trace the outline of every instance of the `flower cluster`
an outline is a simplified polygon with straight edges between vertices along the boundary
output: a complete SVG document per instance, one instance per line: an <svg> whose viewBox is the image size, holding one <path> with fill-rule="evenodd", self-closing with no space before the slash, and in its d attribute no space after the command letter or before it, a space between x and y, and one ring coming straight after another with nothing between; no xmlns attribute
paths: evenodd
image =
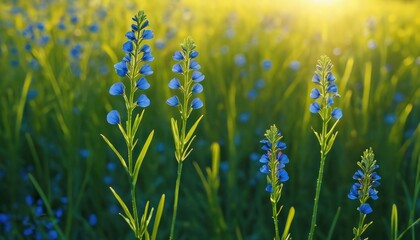
<svg viewBox="0 0 420 240"><path fill-rule="evenodd" d="M181 46L182 51L176 51L173 56L173 59L178 62L173 66L172 70L173 72L184 76L182 84L178 78L171 79L168 85L170 89L180 90L183 96L183 102L181 103L177 95L172 96L171 98L167 99L166 103L170 106L181 106L181 112L187 113L187 117L191 113L192 109L198 109L202 107L203 103L200 98L196 97L189 103L190 98L191 94L197 94L203 92L203 86L199 83L204 80L205 76L199 71L198 71L201 67L195 59L200 54L194 50L196 46L191 38L187 38ZM188 105L190 105L191 109L189 109ZM193 73L190 75L191 71Z"/></svg>
<svg viewBox="0 0 420 240"><path fill-rule="evenodd" d="M145 62L150 62L155 59L152 55L150 46L146 44L142 45L143 40L148 40L153 38L153 31L146 29L149 23L144 12L141 11L131 19L135 22L131 26L131 31L128 31L125 35L127 41L123 44L122 49L126 54L121 61L114 65L117 74L121 77L127 76L129 79L129 85L130 93L129 97L125 94L126 88L123 82L119 82L115 83L110 87L109 92L113 96L122 94L126 102L128 101L129 107L128 111L137 106L144 108L150 105L150 99L144 94L140 95L134 103L133 95L137 89L142 90L149 89L150 85L145 77L153 74L153 71L149 64L140 65ZM109 124L117 124L121 122L118 110L113 110L107 114L107 120Z"/></svg>
<svg viewBox="0 0 420 240"><path fill-rule="evenodd" d="M309 107L310 112L315 114L320 113L321 117L325 120L329 119L329 115L330 116L335 119L339 120L342 116L342 112L340 108L334 108L331 112L331 107L334 102L334 98L339 97L337 84L336 86L335 82L336 78L331 71L333 66L330 60L327 56L321 56L321 58L316 66L316 70L314 75L311 81L320 87L313 88L310 93L310 97L315 100Z"/></svg>
<svg viewBox="0 0 420 240"><path fill-rule="evenodd" d="M368 214L373 211L370 205L366 203L369 198L375 200L379 199L377 195L378 191L374 189L380 185L379 179L380 181L381 177L374 171L379 167L374 159L374 155L372 149L370 149L365 151L362 157L362 161L357 163L361 170L357 170L353 176L353 179L357 181L357 182L353 184L347 197L352 200L359 199L361 205L359 206L358 210L363 214Z"/></svg>
<svg viewBox="0 0 420 240"><path fill-rule="evenodd" d="M289 178L288 174L284 168L287 163L289 162L289 158L282 151L286 149L286 144L279 140L283 137L280 132L274 124L266 133L264 137L267 137L259 142L263 144L262 150L267 152L260 158L259 162L265 164L260 168L260 172L267 175L267 186L265 190L270 193L272 193L279 188L279 183L287 181Z"/></svg>

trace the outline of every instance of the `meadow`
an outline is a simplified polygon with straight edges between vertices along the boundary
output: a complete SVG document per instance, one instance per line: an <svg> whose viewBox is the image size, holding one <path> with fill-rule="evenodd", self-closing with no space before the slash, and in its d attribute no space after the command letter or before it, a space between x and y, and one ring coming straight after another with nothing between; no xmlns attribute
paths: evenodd
<svg viewBox="0 0 420 240"><path fill-rule="evenodd" d="M162 193L167 197L157 239L167 239L170 230L174 184L177 172L170 118L177 112L164 102L174 94L167 84L174 77L172 56L186 37L191 36L196 42L201 71L205 76L204 91L199 95L205 106L191 113L193 118L204 115L197 129L192 152L184 164L180 194L176 234L178 239L273 239L273 223L265 176L260 173L261 143L266 129L276 123L287 145L285 152L291 161L285 167L291 179L284 183L281 200L282 210L279 216L280 228L283 229L289 209L294 208L296 212L290 231L292 239L305 239L308 235L318 172L320 147L311 129L321 127L318 119L310 112L312 81L317 60L322 54L330 57L341 97L335 99L335 105L342 109L343 116L336 128L338 135L326 161L317 219L316 239L350 239L358 218L357 203L347 198L361 153L370 146L374 150L381 181L377 200L371 203L374 210L367 218L373 222L366 234L371 239L394 239L420 217L420 4L415 2L391 1L350 1L216 0L210 1L188 0L121 1L41 0L28 1L2 0L0 7L0 239L134 239L134 235L117 213L122 211L108 187L118 190L122 198L128 200L130 190L126 183L127 177L115 155L99 135L104 134L119 148L124 148L124 141L117 128L107 124L106 116L111 109L124 107L122 100L109 95L109 87L120 79L113 66L125 56L121 48L126 39L124 35L130 28L132 15L144 9L155 37L148 41L155 59L150 65L155 73L147 78L151 86L146 92L152 103L145 111L139 134L140 142L144 142L150 131L154 130L154 136L140 171L137 189L138 204L144 206L147 200L156 208ZM400 239L417 239L420 235L420 225L414 225ZM398 230L392 227L391 218L394 203L398 210Z"/></svg>

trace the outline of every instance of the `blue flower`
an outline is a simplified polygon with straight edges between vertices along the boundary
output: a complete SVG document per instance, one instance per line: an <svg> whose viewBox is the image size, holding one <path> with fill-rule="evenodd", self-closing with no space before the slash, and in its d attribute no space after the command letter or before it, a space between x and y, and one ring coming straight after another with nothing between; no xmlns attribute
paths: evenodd
<svg viewBox="0 0 420 240"><path fill-rule="evenodd" d="M153 37L154 36L152 31L150 30L144 30L142 35L143 39L152 39Z"/></svg>
<svg viewBox="0 0 420 240"><path fill-rule="evenodd" d="M194 71L192 75L192 80L195 82L199 82L203 81L205 77L202 73L198 71Z"/></svg>
<svg viewBox="0 0 420 240"><path fill-rule="evenodd" d="M114 83L111 87L110 86L109 93L114 96L117 95L122 95L124 92L125 87L123 83L121 82L116 82L118 83Z"/></svg>
<svg viewBox="0 0 420 240"><path fill-rule="evenodd" d="M123 61L126 62L130 62L131 60L131 56L128 52L123 58Z"/></svg>
<svg viewBox="0 0 420 240"><path fill-rule="evenodd" d="M149 45L145 44L146 45L143 45L140 49L141 52L146 53L150 53L151 51L151 49Z"/></svg>
<svg viewBox="0 0 420 240"><path fill-rule="evenodd" d="M136 32L137 30L138 32L138 25L137 24L133 24L131 25L132 31Z"/></svg>
<svg viewBox="0 0 420 240"><path fill-rule="evenodd" d="M197 94L202 92L203 90L203 86L201 84L197 83L198 84L193 85L192 90L193 93Z"/></svg>
<svg viewBox="0 0 420 240"><path fill-rule="evenodd" d="M132 41L128 41L124 43L122 49L123 51L128 53L133 51L134 47L133 43Z"/></svg>
<svg viewBox="0 0 420 240"><path fill-rule="evenodd" d="M183 72L182 66L181 65L177 63L177 64L174 65L172 69L173 72L176 73L182 74Z"/></svg>
<svg viewBox="0 0 420 240"><path fill-rule="evenodd" d="M191 59L192 59L196 58L199 54L197 51L192 51L189 56Z"/></svg>
<svg viewBox="0 0 420 240"><path fill-rule="evenodd" d="M358 209L361 213L366 214L366 215L373 212L372 208L371 207L368 203L365 203L361 205Z"/></svg>
<svg viewBox="0 0 420 240"><path fill-rule="evenodd" d="M269 60L264 60L262 63L262 67L266 70L272 69L271 68L272 66L272 62Z"/></svg>
<svg viewBox="0 0 420 240"><path fill-rule="evenodd" d="M120 77L122 77L126 76L127 72L128 72L128 68L127 67L126 62L122 61L114 65L114 67L117 73Z"/></svg>
<svg viewBox="0 0 420 240"><path fill-rule="evenodd" d="M273 188L271 183L268 183L265 190L270 193L273 193Z"/></svg>
<svg viewBox="0 0 420 240"><path fill-rule="evenodd" d="M149 106L150 104L150 100L145 94L141 94L137 100L136 102L138 106L144 108Z"/></svg>
<svg viewBox="0 0 420 240"><path fill-rule="evenodd" d="M107 122L112 125L119 124L121 121L120 116L117 110L114 110L110 111L107 115Z"/></svg>
<svg viewBox="0 0 420 240"><path fill-rule="evenodd" d="M234 58L235 64L240 67L244 66L246 62L246 59L244 55L242 54L237 54Z"/></svg>
<svg viewBox="0 0 420 240"><path fill-rule="evenodd" d="M181 86L181 84L178 78L174 78L170 80L169 85L168 83L169 88L174 89L179 89Z"/></svg>
<svg viewBox="0 0 420 240"><path fill-rule="evenodd" d="M321 95L321 93L318 88L315 88L311 90L310 96L312 99L316 99L320 97Z"/></svg>
<svg viewBox="0 0 420 240"><path fill-rule="evenodd" d="M150 62L154 60L154 58L149 51L148 53L144 53L142 59L144 62Z"/></svg>
<svg viewBox="0 0 420 240"><path fill-rule="evenodd" d="M177 96L176 95L174 96L170 97L172 98L167 99L166 103L170 106L174 107L179 105L179 100Z"/></svg>
<svg viewBox="0 0 420 240"><path fill-rule="evenodd" d="M203 102L199 99L201 98L196 98L194 99L193 99L191 103L191 107L194 109L199 109L199 108L203 107Z"/></svg>
<svg viewBox="0 0 420 240"><path fill-rule="evenodd" d="M89 31L93 33L95 33L99 31L99 25L95 23L91 24L89 27Z"/></svg>
<svg viewBox="0 0 420 240"><path fill-rule="evenodd" d="M317 103L319 102L313 102L310 106L310 108L309 109L311 113L315 114L319 112L321 108L319 104Z"/></svg>
<svg viewBox="0 0 420 240"><path fill-rule="evenodd" d="M259 160L260 163L264 163L265 164L269 162L269 158L267 154L263 154Z"/></svg>
<svg viewBox="0 0 420 240"><path fill-rule="evenodd" d="M313 82L317 84L320 84L321 80L321 76L320 75L316 73L316 75L315 73L312 79L312 83Z"/></svg>
<svg viewBox="0 0 420 240"><path fill-rule="evenodd" d="M327 87L327 91L333 93L337 93L338 92L338 88L336 84L331 84Z"/></svg>
<svg viewBox="0 0 420 240"><path fill-rule="evenodd" d="M358 199L359 197L359 192L361 185L361 184L357 182L358 183L354 183L350 189L350 191L348 195L348 198L352 200Z"/></svg>
<svg viewBox="0 0 420 240"><path fill-rule="evenodd" d="M92 213L92 214L89 215L88 221L91 226L93 226L97 224L97 217L96 215Z"/></svg>
<svg viewBox="0 0 420 240"><path fill-rule="evenodd" d="M143 65L140 70L139 72L142 74L148 76L146 75L150 75L153 74L153 70L152 70L151 66L146 64L147 65Z"/></svg>
<svg viewBox="0 0 420 240"><path fill-rule="evenodd" d="M189 68L193 70L199 70L201 67L198 63L197 61L193 60L190 62Z"/></svg>
<svg viewBox="0 0 420 240"><path fill-rule="evenodd" d="M339 108L334 108L331 113L331 115L333 118L338 120L342 118L343 115L341 109Z"/></svg>
<svg viewBox="0 0 420 240"><path fill-rule="evenodd" d="M141 90L145 90L149 88L150 86L150 85L146 79L147 78L141 77L136 83L136 87Z"/></svg>
<svg viewBox="0 0 420 240"><path fill-rule="evenodd" d="M173 56L173 59L176 61L180 61L184 60L184 57L181 51L176 51Z"/></svg>
<svg viewBox="0 0 420 240"><path fill-rule="evenodd" d="M286 170L282 169L278 171L277 174L277 178L278 178L280 182L285 182L289 179L288 172L287 174Z"/></svg>
<svg viewBox="0 0 420 240"><path fill-rule="evenodd" d="M262 166L261 165L260 172L264 174L269 174L270 173L270 169L268 165L266 164Z"/></svg>
<svg viewBox="0 0 420 240"><path fill-rule="evenodd" d="M332 82L336 80L335 76L330 72L327 74L327 80L328 82Z"/></svg>
<svg viewBox="0 0 420 240"><path fill-rule="evenodd" d="M125 35L127 38L128 39L132 41L136 41L136 37L134 32L132 31L128 31Z"/></svg>

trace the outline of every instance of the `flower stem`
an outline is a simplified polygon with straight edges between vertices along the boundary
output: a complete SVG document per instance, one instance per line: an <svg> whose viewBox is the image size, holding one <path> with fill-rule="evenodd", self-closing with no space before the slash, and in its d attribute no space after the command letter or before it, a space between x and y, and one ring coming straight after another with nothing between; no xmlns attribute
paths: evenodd
<svg viewBox="0 0 420 240"><path fill-rule="evenodd" d="M174 239L174 232L176 219L178 203L178 198L180 185L180 181L182 172L182 166L183 162L181 161L178 162L178 167L176 183L175 187L174 198L173 212L171 228L170 232L170 236L169 238L170 240Z"/></svg>
<svg viewBox="0 0 420 240"><path fill-rule="evenodd" d="M277 203L273 202L272 203L272 209L273 219L275 230L275 240L280 240L279 228L278 227L277 210Z"/></svg>
<svg viewBox="0 0 420 240"><path fill-rule="evenodd" d="M320 150L321 155L319 171L317 181L315 197L314 202L314 206L312 216L310 231L309 233L308 240L312 240L313 239L316 225L317 212L318 208L320 192L322 183L324 166L325 165L327 144L326 138L327 128L327 121L324 120L323 123L321 137L321 152Z"/></svg>

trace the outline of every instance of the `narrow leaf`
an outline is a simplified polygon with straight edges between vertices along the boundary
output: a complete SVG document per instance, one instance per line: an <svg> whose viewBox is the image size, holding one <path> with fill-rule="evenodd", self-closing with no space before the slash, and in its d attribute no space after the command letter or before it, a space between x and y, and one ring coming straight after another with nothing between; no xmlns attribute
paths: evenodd
<svg viewBox="0 0 420 240"><path fill-rule="evenodd" d="M151 240L155 240L157 236L159 226L160 222L164 207L165 203L165 194L162 194L161 198L158 205L157 211L155 217L152 233Z"/></svg>
<svg viewBox="0 0 420 240"><path fill-rule="evenodd" d="M295 212L295 211L294 207L291 207L289 211L285 226L282 237L282 240L284 240L288 239L289 232L291 224L294 218Z"/></svg>
<svg viewBox="0 0 420 240"><path fill-rule="evenodd" d="M189 139L191 138L195 131L200 121L203 117L203 115L201 115L193 125L190 129L186 136L184 140L184 144L188 143Z"/></svg>
<svg viewBox="0 0 420 240"><path fill-rule="evenodd" d="M139 171L143 161L148 149L151 142L153 138L154 132L154 130L152 130L143 146L143 147L137 159L135 164L133 181L134 187L136 184L137 180Z"/></svg>
<svg viewBox="0 0 420 240"><path fill-rule="evenodd" d="M119 213L119 214L127 223L131 229L135 232L134 226L132 224L129 219L125 216L123 214Z"/></svg>
<svg viewBox="0 0 420 240"><path fill-rule="evenodd" d="M338 207L332 223L330 228L329 231L328 235L327 240L330 240L332 237L332 235L334 231L337 221L341 211L341 207Z"/></svg>
<svg viewBox="0 0 420 240"><path fill-rule="evenodd" d="M392 239L396 240L397 239L398 229L398 212L397 207L394 203L392 206L391 221L391 235Z"/></svg>
<svg viewBox="0 0 420 240"><path fill-rule="evenodd" d="M128 171L128 169L126 163L124 159L121 155L116 149L112 143L103 135L101 133L101 135L104 140L114 152L117 156L125 170Z"/></svg>
<svg viewBox="0 0 420 240"><path fill-rule="evenodd" d="M137 134L136 133L140 125L141 121L143 117L144 111L146 110L143 110L140 115L138 114L137 113L133 124L132 133L133 136Z"/></svg>
<svg viewBox="0 0 420 240"><path fill-rule="evenodd" d="M179 132L177 122L174 118L171 118L171 127L174 140L174 144L177 150L179 147L179 135L178 137Z"/></svg>
<svg viewBox="0 0 420 240"><path fill-rule="evenodd" d="M130 222L133 223L135 222L131 214L126 205L120 197L115 191L112 187L109 187L112 192L114 196L120 204L128 218L129 218Z"/></svg>

